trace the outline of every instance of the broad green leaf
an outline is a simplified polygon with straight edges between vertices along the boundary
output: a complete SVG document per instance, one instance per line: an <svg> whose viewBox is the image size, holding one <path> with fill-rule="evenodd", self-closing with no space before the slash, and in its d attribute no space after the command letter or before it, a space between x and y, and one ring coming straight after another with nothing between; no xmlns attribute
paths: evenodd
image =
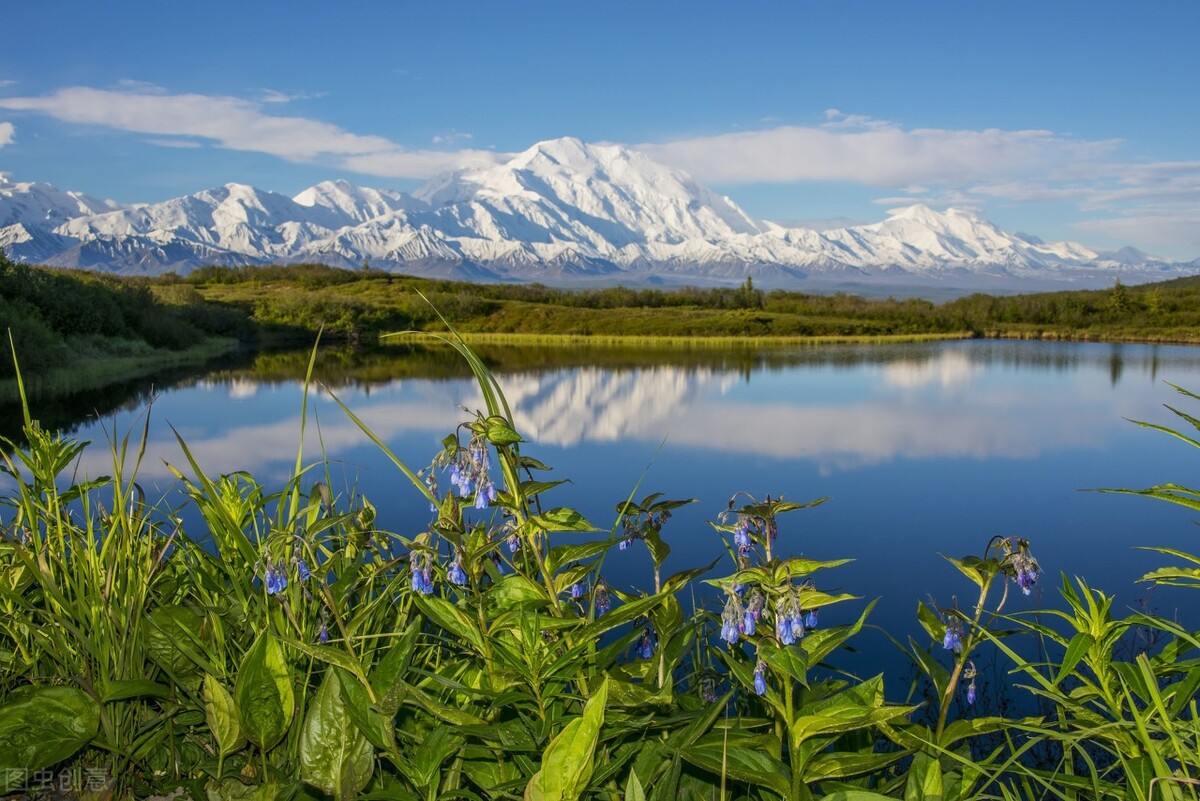
<svg viewBox="0 0 1200 801"><path fill-rule="evenodd" d="M1078 632L1072 638L1067 648L1054 681L1055 685L1059 685L1075 668L1096 642L1088 632Z"/></svg>
<svg viewBox="0 0 1200 801"><path fill-rule="evenodd" d="M563 566L575 561L582 560L606 552L611 546L611 542L607 540L599 540L589 542L558 545L550 549L547 559L547 569L554 574Z"/></svg>
<svg viewBox="0 0 1200 801"><path fill-rule="evenodd" d="M512 429L507 420L499 416L492 416L485 421L486 429L485 436L492 445L503 446L519 443L525 441L518 433Z"/></svg>
<svg viewBox="0 0 1200 801"><path fill-rule="evenodd" d="M100 706L89 696L76 688L63 686L29 688L15 692L0 711L0 792L6 793L22 785L30 772L48 768L70 757L90 742L99 730Z"/></svg>
<svg viewBox="0 0 1200 801"><path fill-rule="evenodd" d="M543 756L541 766L526 787L524 798L528 801L573 801L580 798L590 782L593 769L594 754L604 720L609 685L605 681L588 701L580 717L573 719L550 743Z"/></svg>
<svg viewBox="0 0 1200 801"><path fill-rule="evenodd" d="M918 752L914 757L907 774L907 781L905 787L905 801L925 801L932 798L941 800L944 790L942 774L938 759L923 752Z"/></svg>
<svg viewBox="0 0 1200 801"><path fill-rule="evenodd" d="M208 661L201 653L200 641L203 619L197 612L184 606L172 605L156 608L149 616L149 624L144 630L146 648L151 658L173 677L183 677L199 671L201 666L208 667Z"/></svg>
<svg viewBox="0 0 1200 801"><path fill-rule="evenodd" d="M593 525L576 510L566 507L556 507L530 518L527 524L549 532L595 532L600 530Z"/></svg>
<svg viewBox="0 0 1200 801"><path fill-rule="evenodd" d="M506 610L516 606L549 604L550 600L542 586L519 574L514 573L505 576L488 589L485 596L488 604L500 610Z"/></svg>
<svg viewBox="0 0 1200 801"><path fill-rule="evenodd" d="M646 797L644 789L635 771L631 770L628 777L625 788L623 797L623 801L646 801Z"/></svg>
<svg viewBox="0 0 1200 801"><path fill-rule="evenodd" d="M236 681L234 696L240 724L248 739L262 750L268 750L281 740L292 722L295 711L295 701L291 675L280 644L276 638L264 631L243 658Z"/></svg>
<svg viewBox="0 0 1200 801"><path fill-rule="evenodd" d="M326 670L324 679L310 703L299 741L300 776L302 780L319 788L339 801L355 798L371 779L374 763L374 754L370 744L350 718L340 685L342 680L338 670Z"/></svg>
<svg viewBox="0 0 1200 801"><path fill-rule="evenodd" d="M357 728L365 735L372 745L382 750L391 752L395 750L394 733L391 716L385 717L372 706L367 687L350 673L343 671L339 671L339 683L347 713Z"/></svg>
<svg viewBox="0 0 1200 801"><path fill-rule="evenodd" d="M718 776L725 775L738 781L766 787L786 798L791 794L791 773L787 766L762 750L743 747L718 744L692 745L680 752L680 756L688 762Z"/></svg>
<svg viewBox="0 0 1200 801"><path fill-rule="evenodd" d="M239 749L246 741L238 720L236 707L232 697L226 688L217 680L209 674L205 674L202 692L206 721L217 743L219 756L223 757Z"/></svg>
<svg viewBox="0 0 1200 801"><path fill-rule="evenodd" d="M345 648L331 645L312 644L293 638L283 638L283 642L290 647L308 656L325 664L338 667L365 681L366 676L358 660L348 652Z"/></svg>
<svg viewBox="0 0 1200 801"><path fill-rule="evenodd" d="M933 641L939 643L943 641L945 634L945 624L934 610L924 603L919 601L918 606L917 615L918 621Z"/></svg>
<svg viewBox="0 0 1200 801"><path fill-rule="evenodd" d="M411 765L413 782L419 787L430 790L436 790L443 763L459 750L464 740L447 727L437 727L424 736L419 746L411 755Z"/></svg>
<svg viewBox="0 0 1200 801"><path fill-rule="evenodd" d="M447 600L436 596L414 593L412 597L422 612L436 624L455 637L471 644L480 653L484 652L483 636L472 619Z"/></svg>
<svg viewBox="0 0 1200 801"><path fill-rule="evenodd" d="M895 801L891 797L879 794L871 791L854 789L856 790L842 790L828 794L822 797L819 801Z"/></svg>
<svg viewBox="0 0 1200 801"><path fill-rule="evenodd" d="M645 533L644 540L649 551L653 562L656 568L660 567L666 560L670 553L670 548L658 531L650 530Z"/></svg>

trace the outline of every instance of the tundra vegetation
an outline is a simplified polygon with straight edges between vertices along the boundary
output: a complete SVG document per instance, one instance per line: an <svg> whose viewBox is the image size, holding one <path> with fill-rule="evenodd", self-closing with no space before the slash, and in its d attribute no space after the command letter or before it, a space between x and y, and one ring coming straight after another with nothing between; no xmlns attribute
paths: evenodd
<svg viewBox="0 0 1200 801"><path fill-rule="evenodd" d="M22 359L29 392L40 397L161 370L165 365L193 363L237 346L308 345L320 330L324 341L370 346L394 331L445 331L447 322L472 343L518 343L559 346L580 342L629 346L694 346L741 341L761 346L826 341L983 337L1200 342L1200 277L1143 286L1008 296L973 295L938 304L922 299L871 299L845 293L816 294L756 288L750 278L739 287L660 289L605 288L568 290L536 284L481 284L416 278L372 270L349 271L316 265L199 268L186 276L124 277L13 264L0 257L0 328L11 331ZM15 401L12 364L0 363L0 393Z"/></svg>
<svg viewBox="0 0 1200 801"><path fill-rule="evenodd" d="M559 484L521 436L498 384L470 347L452 333L446 336L477 380L483 400L433 453L401 458L344 404L341 409L394 464L399 478L429 503L424 520L380 520L368 497L332 491L324 454L297 453L290 481L267 487L245 472L209 476L181 437L175 473L202 523L189 531L175 509L149 505L137 481L145 429L111 437L112 475L80 479L72 468L87 444L37 426L22 388L25 445L0 441L6 485L0 516L0 793L33 793L63 786L79 797L140 797L178 792L200 799L825 799L1180 799L1200 796L1199 639L1188 623L1143 613L1117 614L1110 597L1080 579L1060 578L1061 609L1031 610L1024 595L1045 576L1031 543L1017 534L988 541L979 553L947 557L947 593L965 603L913 603L924 635L900 644L918 676L904 702L889 700L882 677L849 676L837 664L869 619L872 603L856 595L823 591L842 562L783 556L793 518L827 498L792 500L752 488L713 512L710 533L727 546L724 559L665 576L673 510L690 501L634 490L614 501L612 521L592 521L552 500ZM653 567L651 586L628 587L604 571L612 548L638 549ZM1174 563L1145 577L1149 581L1196 586L1200 557L1165 551ZM976 697L987 684L1025 698L1028 716L988 714ZM1200 509L1200 491L1169 485L1128 491ZM319 384L313 349L306 385ZM1149 425L1197 446L1185 433ZM297 400L307 421L308 386Z"/></svg>

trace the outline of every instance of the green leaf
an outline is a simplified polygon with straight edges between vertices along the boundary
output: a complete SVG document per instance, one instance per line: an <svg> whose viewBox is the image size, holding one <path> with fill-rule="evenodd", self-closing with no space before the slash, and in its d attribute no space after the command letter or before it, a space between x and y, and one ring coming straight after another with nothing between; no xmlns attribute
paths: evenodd
<svg viewBox="0 0 1200 801"><path fill-rule="evenodd" d="M211 675L205 674L202 691L206 722L218 745L218 751L221 758L239 749L246 741L238 720L237 711L233 698L225 687Z"/></svg>
<svg viewBox="0 0 1200 801"><path fill-rule="evenodd" d="M395 717L403 701L407 686L403 679L410 667L416 640L421 628L420 621L414 618L412 622L377 663L370 676L370 683L377 699L377 707L382 715L389 720Z"/></svg>
<svg viewBox="0 0 1200 801"><path fill-rule="evenodd" d="M143 680L116 680L108 682L107 688L100 702L106 704L141 697L169 698L172 694L171 688L158 682Z"/></svg>
<svg viewBox="0 0 1200 801"><path fill-rule="evenodd" d="M183 606L171 605L157 608L149 616L149 625L144 630L146 648L151 658L173 677L181 677L198 672L201 665L208 667L208 661L200 652L201 634L203 619L196 611Z"/></svg>
<svg viewBox="0 0 1200 801"><path fill-rule="evenodd" d="M556 507L530 518L528 524L549 532L595 532L600 530L593 525L576 510L566 507Z"/></svg>
<svg viewBox="0 0 1200 801"><path fill-rule="evenodd" d="M551 602L544 588L539 584L519 574L514 573L504 577L487 590L485 598L488 604L499 610L507 610L517 606L534 606L547 605Z"/></svg>
<svg viewBox="0 0 1200 801"><path fill-rule="evenodd" d="M372 707L369 693L367 687L350 673L342 671L339 675L339 682L346 710L353 723L366 737L370 743L380 749L391 752L395 750L394 731L390 716L386 717Z"/></svg>
<svg viewBox="0 0 1200 801"><path fill-rule="evenodd" d="M316 694L310 702L299 740L300 775L302 780L319 788L339 801L355 798L371 779L374 763L374 755L370 744L352 721L346 707L340 685L342 681L337 670L328 670Z"/></svg>
<svg viewBox="0 0 1200 801"><path fill-rule="evenodd" d="M1055 685L1061 684L1064 679L1072 672L1079 662L1095 644L1095 640L1088 632L1078 632L1072 638L1063 657L1056 677L1054 681Z"/></svg>
<svg viewBox="0 0 1200 801"><path fill-rule="evenodd" d="M907 774L907 780L905 788L905 801L924 801L931 798L942 799L944 790L942 774L938 759L923 752L918 752L914 757Z"/></svg>
<svg viewBox="0 0 1200 801"><path fill-rule="evenodd" d="M611 546L611 542L607 540L597 540L588 542L559 545L550 549L547 559L547 569L554 574L563 566L571 562L582 560L606 552Z"/></svg>
<svg viewBox="0 0 1200 801"><path fill-rule="evenodd" d="M587 787L592 775L594 754L603 722L609 686L605 681L588 701L581 716L573 720L551 741L544 754L540 768L526 787L524 798L528 801L573 801L580 798Z"/></svg>
<svg viewBox="0 0 1200 801"><path fill-rule="evenodd" d="M295 711L295 701L290 672L278 639L264 631L245 655L240 666L235 687L234 698L240 724L248 739L262 750L268 750L281 740L292 722Z"/></svg>
<svg viewBox="0 0 1200 801"><path fill-rule="evenodd" d="M38 771L56 764L70 757L90 742L99 730L100 706L89 696L76 688L64 686L37 687L15 692L0 710L0 792L7 793L24 783L30 771Z"/></svg>
<svg viewBox="0 0 1200 801"><path fill-rule="evenodd" d="M635 771L631 770L628 777L625 788L623 797L623 801L646 801L646 797L644 789Z"/></svg>
<svg viewBox="0 0 1200 801"><path fill-rule="evenodd" d="M522 437L510 427L507 420L499 416L492 416L485 421L486 427L485 437L492 445L503 446L519 443L524 441Z"/></svg>
<svg viewBox="0 0 1200 801"><path fill-rule="evenodd" d="M444 630L459 639L471 643L480 654L484 652L483 635L476 626L475 622L450 602L437 596L414 593L412 597L416 604L427 617Z"/></svg>
<svg viewBox="0 0 1200 801"><path fill-rule="evenodd" d="M420 745L411 756L412 781L419 787L426 789L435 789L440 778L442 764L460 749L464 739L453 733L448 727L437 727L425 735Z"/></svg>
<svg viewBox="0 0 1200 801"><path fill-rule="evenodd" d="M865 790L841 790L821 797L820 801L895 801L891 797Z"/></svg>
<svg viewBox="0 0 1200 801"><path fill-rule="evenodd" d="M679 753L688 762L718 776L725 775L738 781L766 787L787 799L791 795L791 774L788 767L762 750L718 744L692 745Z"/></svg>

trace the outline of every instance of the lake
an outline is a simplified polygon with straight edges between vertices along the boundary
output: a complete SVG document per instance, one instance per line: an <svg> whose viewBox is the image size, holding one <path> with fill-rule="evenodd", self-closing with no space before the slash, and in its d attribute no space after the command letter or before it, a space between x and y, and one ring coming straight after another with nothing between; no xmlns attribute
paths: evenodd
<svg viewBox="0 0 1200 801"><path fill-rule="evenodd" d="M973 589L940 555L979 554L992 535L1026 536L1046 573L1031 598L1012 594L1008 611L1057 604L1058 575L1078 576L1116 596L1118 611L1145 605L1194 625L1200 604L1186 592L1151 591L1134 580L1171 559L1135 548L1153 545L1200 551L1195 515L1180 507L1141 498L1081 491L1101 487L1142 487L1169 482L1199 485L1200 452L1171 437L1140 428L1125 418L1176 425L1164 402L1200 415L1200 406L1179 395L1166 382L1200 391L1200 348L979 340L929 344L666 350L480 348L506 391L528 454L554 467L552 477L572 480L544 497L549 503L575 506L601 528L613 525L615 505L634 492L699 501L678 511L662 531L672 549L667 572L709 563L724 551L709 524L737 491L804 501L830 495L827 504L780 518L779 549L817 559L854 558L852 564L818 575L820 589L854 593L865 600L829 609L821 624L845 622L869 599L880 599L858 654L845 664L862 673L898 669L885 635L917 635L916 601L971 603ZM134 392L132 400L105 398L103 419L57 409L56 414L79 417L78 437L94 440L81 462L86 475L111 472L106 437L139 428L151 396L149 442L139 480L151 498L178 502L167 464L186 465L170 427L175 427L209 475L246 469L273 491L285 482L296 459L305 354L271 356ZM408 347L367 354L330 353L317 368L318 376L414 469L428 464L443 437L480 405L479 394L457 356L447 349ZM326 453L334 492L363 494L380 510L377 526L406 536L418 533L428 520L428 506L323 392L313 387L305 454L310 464ZM625 588L650 585L649 557L641 543L608 558L607 582ZM728 574L728 560L714 574Z"/></svg>

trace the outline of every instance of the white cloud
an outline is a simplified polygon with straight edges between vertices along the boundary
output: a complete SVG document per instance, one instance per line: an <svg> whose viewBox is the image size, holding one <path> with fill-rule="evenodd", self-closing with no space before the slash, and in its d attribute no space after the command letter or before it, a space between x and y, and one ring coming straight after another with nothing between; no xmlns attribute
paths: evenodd
<svg viewBox="0 0 1200 801"><path fill-rule="evenodd" d="M15 128L12 123L6 122L0 122L0 147L3 147L14 142L15 140Z"/></svg>
<svg viewBox="0 0 1200 801"><path fill-rule="evenodd" d="M260 99L261 102L271 104L278 104L287 103L299 100L305 100L316 99L327 96L327 92L299 93L287 93L269 89L263 89Z"/></svg>
<svg viewBox="0 0 1200 801"><path fill-rule="evenodd" d="M834 111L829 124L819 127L783 126L761 131L733 133L639 146L653 157L683 169L703 181L738 183L819 181L847 181L878 187L898 188L916 184L965 183L1033 173L1063 162L1098 158L1116 148L1118 141L1087 141L1070 139L1045 130L985 130L903 129L892 124Z"/></svg>
<svg viewBox="0 0 1200 801"><path fill-rule="evenodd" d="M138 85L135 91L70 87L45 96L0 98L0 108L41 113L66 122L101 126L143 134L190 137L211 140L216 146L232 150L264 153L295 162L327 162L343 168L385 176L424 178L449 168L494 163L497 157L485 151L410 151L383 137L352 133L329 123L301 117L264 114L260 104L234 97L193 94L159 94L151 87Z"/></svg>

